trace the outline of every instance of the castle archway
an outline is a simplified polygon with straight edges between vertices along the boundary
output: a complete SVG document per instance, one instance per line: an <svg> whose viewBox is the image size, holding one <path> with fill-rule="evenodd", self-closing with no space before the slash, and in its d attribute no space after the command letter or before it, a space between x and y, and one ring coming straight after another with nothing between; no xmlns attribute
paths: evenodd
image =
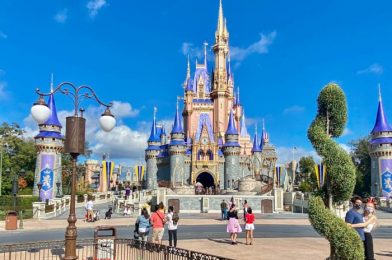
<svg viewBox="0 0 392 260"><path fill-rule="evenodd" d="M198 182L202 184L204 188L211 187L215 187L214 178L209 172L203 172L199 174L196 179L196 182Z"/></svg>

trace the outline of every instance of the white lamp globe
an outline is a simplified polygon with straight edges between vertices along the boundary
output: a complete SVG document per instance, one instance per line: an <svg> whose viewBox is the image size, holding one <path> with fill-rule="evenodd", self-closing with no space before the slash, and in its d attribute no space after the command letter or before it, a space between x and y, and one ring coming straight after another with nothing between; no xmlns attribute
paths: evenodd
<svg viewBox="0 0 392 260"><path fill-rule="evenodd" d="M103 131L108 132L109 132L114 128L116 124L116 120L114 116L111 113L108 107L103 114L101 116L99 120L100 125Z"/></svg>
<svg viewBox="0 0 392 260"><path fill-rule="evenodd" d="M31 108L31 114L33 118L38 124L42 124L46 122L49 119L51 111L50 110L41 96L37 102L33 104L33 105Z"/></svg>

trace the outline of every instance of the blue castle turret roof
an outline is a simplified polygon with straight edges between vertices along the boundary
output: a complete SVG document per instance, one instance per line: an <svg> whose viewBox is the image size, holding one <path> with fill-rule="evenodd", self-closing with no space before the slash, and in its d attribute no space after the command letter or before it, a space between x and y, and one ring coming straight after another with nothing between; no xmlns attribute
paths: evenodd
<svg viewBox="0 0 392 260"><path fill-rule="evenodd" d="M254 136L253 142L253 146L251 151L254 152L261 152L262 150L258 142L258 140L257 131Z"/></svg>
<svg viewBox="0 0 392 260"><path fill-rule="evenodd" d="M58 118L57 113L54 97L53 93L51 94L50 95L48 101L48 106L50 110L50 115L48 119L44 124L45 125L52 125L57 126L61 128L62 126Z"/></svg>
<svg viewBox="0 0 392 260"><path fill-rule="evenodd" d="M238 135L237 128L236 130L234 119L233 112L232 110L230 111L228 127L226 133L228 135Z"/></svg>
<svg viewBox="0 0 392 260"><path fill-rule="evenodd" d="M153 122L151 127L150 136L148 140L148 142L160 142L160 138L157 134L156 120L154 116Z"/></svg>
<svg viewBox="0 0 392 260"><path fill-rule="evenodd" d="M382 100L380 95L379 99L377 115L375 124L373 129L371 133L373 134L375 133L392 131L392 127L388 124L388 121L386 116L384 112Z"/></svg>
<svg viewBox="0 0 392 260"><path fill-rule="evenodd" d="M176 112L175 116L174 123L172 130L172 132L170 133L174 134L183 133L183 130L181 122L181 117L179 112L178 105L176 108Z"/></svg>

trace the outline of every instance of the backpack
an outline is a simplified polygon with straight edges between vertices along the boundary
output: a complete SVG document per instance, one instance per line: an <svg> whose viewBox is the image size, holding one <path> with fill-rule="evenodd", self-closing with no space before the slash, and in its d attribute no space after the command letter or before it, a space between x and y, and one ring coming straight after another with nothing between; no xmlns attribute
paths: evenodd
<svg viewBox="0 0 392 260"><path fill-rule="evenodd" d="M173 220L173 225L177 225L177 224L179 220L179 215L177 213L173 213L172 222Z"/></svg>

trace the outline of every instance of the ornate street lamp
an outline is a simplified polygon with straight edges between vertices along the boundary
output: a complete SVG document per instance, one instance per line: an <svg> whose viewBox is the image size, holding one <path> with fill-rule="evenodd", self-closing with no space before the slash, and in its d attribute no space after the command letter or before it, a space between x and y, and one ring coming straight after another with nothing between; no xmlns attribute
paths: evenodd
<svg viewBox="0 0 392 260"><path fill-rule="evenodd" d="M41 195L42 183L38 182L40 183L37 183L37 187L39 192L38 195L39 193L39 198L38 199L40 203L41 201Z"/></svg>
<svg viewBox="0 0 392 260"><path fill-rule="evenodd" d="M71 155L73 172L72 173L71 196L70 210L68 220L68 225L65 234L65 251L64 260L73 260L77 259L76 252L76 246L77 230L75 224L77 220L75 212L75 202L77 167L77 159L80 154L84 154L85 150L85 130L86 120L83 116L83 112L79 113L79 106L82 99L91 99L95 101L106 108L99 121L101 127L105 132L109 132L115 127L116 121L109 108L112 106L112 103L106 104L99 99L92 88L84 85L77 87L73 84L69 82L63 82L49 93L42 93L38 88L36 92L40 97L37 103L35 103L31 110L33 118L40 124L44 123L50 117L50 112L47 114L47 106L43 100L42 96L48 96L59 92L72 98L74 107L74 115L66 118L66 129L64 150ZM66 88L70 86L70 90Z"/></svg>

